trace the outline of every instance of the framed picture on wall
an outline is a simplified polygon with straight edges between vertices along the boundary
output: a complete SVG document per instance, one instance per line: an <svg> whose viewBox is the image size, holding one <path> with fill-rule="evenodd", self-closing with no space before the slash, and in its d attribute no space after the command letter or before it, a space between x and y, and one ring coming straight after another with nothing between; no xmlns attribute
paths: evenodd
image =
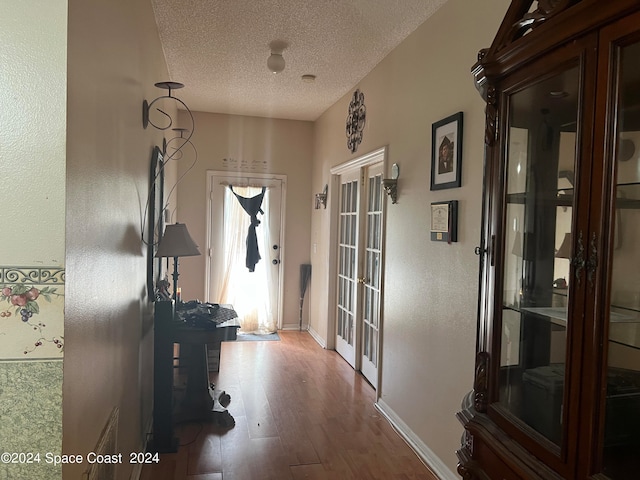
<svg viewBox="0 0 640 480"><path fill-rule="evenodd" d="M164 168L163 153L157 145L153 150L151 158L150 171L149 198L148 196L148 227L146 232L147 246L147 283L148 297L150 301L154 301L155 286L162 275L162 258L155 257L164 228Z"/></svg>
<svg viewBox="0 0 640 480"><path fill-rule="evenodd" d="M460 187L461 183L462 146L463 122L463 113L459 112L432 124L432 131L431 185L431 190L436 190Z"/></svg>
<svg viewBox="0 0 640 480"><path fill-rule="evenodd" d="M431 215L430 228L432 241L446 242L448 243L457 242L457 224L458 200L435 202L431 204Z"/></svg>

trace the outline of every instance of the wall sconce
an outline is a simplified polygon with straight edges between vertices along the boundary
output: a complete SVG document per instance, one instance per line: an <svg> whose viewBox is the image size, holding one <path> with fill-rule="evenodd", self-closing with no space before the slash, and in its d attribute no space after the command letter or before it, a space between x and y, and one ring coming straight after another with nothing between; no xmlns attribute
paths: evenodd
<svg viewBox="0 0 640 480"><path fill-rule="evenodd" d="M385 191L390 197L393 204L397 204L397 182L399 175L399 167L397 163L392 164L392 179L382 179L381 183Z"/></svg>
<svg viewBox="0 0 640 480"><path fill-rule="evenodd" d="M183 88L184 84L177 82L165 81L155 83L155 87L168 91L168 94L159 96L150 102L143 100L142 109L142 122L144 130L150 125L158 130L165 131L173 126L173 119L168 113L160 108L165 101L174 101L180 103L178 107L187 112L191 120L191 129L181 128L173 128L174 136L170 139L163 138L161 151L157 146L159 161L157 159L155 149L151 175L151 185L145 209L151 208L152 218L156 215L164 215L167 222L169 201L178 184L195 165L198 157L197 150L191 141L194 131L195 124L193 114L183 101L172 95L172 91ZM183 149L188 144L193 150L193 161L177 180L164 199L164 169L169 160L182 160L184 153ZM148 245L154 245L154 231L152 230L150 237L146 242L143 233L142 242ZM155 123L151 117L152 107L162 115L155 115L157 123L163 120L162 124ZM153 205L156 190L160 192L160 198L161 205ZM144 215L141 231L145 233L146 214ZM155 186L159 180L159 186ZM158 226L163 224L159 221Z"/></svg>
<svg viewBox="0 0 640 480"><path fill-rule="evenodd" d="M165 142L163 146L165 156L168 150L173 150L167 157L166 161L173 160L180 161L183 157L184 152L183 150L186 145L190 146L193 152L193 159L191 163L180 176L170 190L165 200L165 209L168 207L170 198L181 181L194 167L198 159L198 153L196 147L190 140L192 134L189 130L182 128L173 128L172 131L176 132L176 136Z"/></svg>
<svg viewBox="0 0 640 480"><path fill-rule="evenodd" d="M172 128L176 135L168 141L164 137L162 146L163 164L171 160L180 160L184 155L183 149L188 143L194 151L194 158L193 162L180 177L171 189L166 199L166 205L168 205L169 199L178 184L193 167L197 160L197 151L191 140L195 127L194 117L188 106L180 99L172 95L172 90L182 89L185 85L179 82L167 81L155 83L155 87L168 91L168 95L162 95L149 102L143 100L142 118L143 128L145 129L150 125L158 130L165 131L172 127L173 123L173 119L167 112L156 106L155 109L166 119L166 125L161 125L154 123L151 117L152 108L156 103L166 99L173 101L178 102L191 118L191 129L183 128ZM168 149L174 150L168 154Z"/></svg>
<svg viewBox="0 0 640 480"><path fill-rule="evenodd" d="M328 193L328 186L326 183L322 193L317 193L315 196L315 209L320 209L321 204L326 210L327 197Z"/></svg>
<svg viewBox="0 0 640 480"><path fill-rule="evenodd" d="M166 99L173 101L178 102L189 115L191 119L191 130L174 128L173 130L179 131L181 143L175 150L175 151L166 158L165 162L172 159L176 156L181 157L182 155L181 149L188 143L193 135L195 125L192 113L186 104L178 98L172 95L172 90L180 89L184 87L183 83L169 81L155 83L155 87L168 91L168 95L162 95L149 102L145 99L142 106L142 122L144 130L150 125L155 128L162 131L167 130L173 126L173 119L167 112L156 106L155 110L162 114L166 121L166 125L160 125L155 123L151 118L151 114L152 108L156 103ZM166 146L167 144L166 139L163 145L163 154L166 154ZM183 137L183 132L190 132L187 136ZM176 140L175 138L169 141Z"/></svg>
<svg viewBox="0 0 640 480"><path fill-rule="evenodd" d="M166 81L162 82L154 83L157 88L168 90L168 95L159 96L150 103L148 103L146 99L143 102L143 109L142 116L143 128L146 129L150 125L159 130L168 130L173 124L173 120L169 114L157 107L156 108L161 114L165 116L168 121L168 125L164 126L157 125L151 120L150 115L151 107L157 102L163 99L170 99L178 102L184 106L187 111L189 111L188 107L179 99L171 94L172 90L180 89L184 87L184 84L177 82Z"/></svg>

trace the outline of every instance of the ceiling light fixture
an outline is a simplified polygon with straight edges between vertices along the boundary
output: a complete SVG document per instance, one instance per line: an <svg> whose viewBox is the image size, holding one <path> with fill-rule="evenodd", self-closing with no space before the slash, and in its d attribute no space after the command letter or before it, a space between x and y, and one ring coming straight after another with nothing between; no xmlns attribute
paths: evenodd
<svg viewBox="0 0 640 480"><path fill-rule="evenodd" d="M301 78L303 82L308 83L314 83L316 79L316 76L311 74L306 74L301 76Z"/></svg>
<svg viewBox="0 0 640 480"><path fill-rule="evenodd" d="M270 56L267 61L267 66L271 72L275 74L279 73L283 71L285 67L285 61L282 54L272 52Z"/></svg>
<svg viewBox="0 0 640 480"><path fill-rule="evenodd" d="M285 42L280 40L273 40L269 45L271 51L271 55L267 58L267 67L272 73L277 74L283 71L285 67L285 62L284 58L282 54L284 50L289 45Z"/></svg>

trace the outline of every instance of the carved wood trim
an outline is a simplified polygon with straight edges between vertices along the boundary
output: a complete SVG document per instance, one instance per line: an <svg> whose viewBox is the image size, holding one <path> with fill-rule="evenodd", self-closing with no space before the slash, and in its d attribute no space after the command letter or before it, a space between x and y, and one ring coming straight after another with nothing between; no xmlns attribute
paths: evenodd
<svg viewBox="0 0 640 480"><path fill-rule="evenodd" d="M489 49L487 48L482 48L478 53L477 58L478 62L481 62L487 54L489 51Z"/></svg>
<svg viewBox="0 0 640 480"><path fill-rule="evenodd" d="M498 457L505 466L517 474L519 478L530 480L563 480L562 475L552 469L541 460L498 427L486 414L479 414L463 427L473 436L475 454L482 456L480 452L483 448L491 450L492 454ZM490 468L490 464L485 464L479 458L473 459L468 451L462 446L456 453L459 461L466 469L474 472L478 480L498 480L497 478L489 477L486 473L485 468ZM508 480L515 477L507 477Z"/></svg>
<svg viewBox="0 0 640 480"><path fill-rule="evenodd" d="M485 110L486 119L485 128L485 144L492 147L497 139L498 132L498 128L497 124L498 120L498 111L497 106L498 104L496 91L494 86L490 84L487 88L486 99L487 104Z"/></svg>
<svg viewBox="0 0 640 480"><path fill-rule="evenodd" d="M466 430L462 440L463 445L460 449L455 452L459 460L457 466L457 473L461 476L463 480L477 480L477 477L474 471L474 467L476 466L476 462L474 462L472 458L472 454L471 450L467 446L466 435L471 435Z"/></svg>
<svg viewBox="0 0 640 480"><path fill-rule="evenodd" d="M538 8L532 12L524 15L522 19L513 26L513 36L512 40L519 38L525 34L530 29L534 29L546 21L564 10L573 4L581 0L538 0Z"/></svg>
<svg viewBox="0 0 640 480"><path fill-rule="evenodd" d="M496 45L495 51L501 50L523 36L530 30L534 29L571 6L578 3L583 0L537 0L537 8L530 12L530 7L536 0L526 2L513 2L517 3L505 18L505 22L510 22L506 25L511 27L504 36L500 36L500 40Z"/></svg>
<svg viewBox="0 0 640 480"><path fill-rule="evenodd" d="M457 467L457 471L460 476L461 476L463 480L477 480L477 478L474 472L466 465L464 465L459 463Z"/></svg>
<svg viewBox="0 0 640 480"><path fill-rule="evenodd" d="M462 437L462 446L465 450L469 452L472 457L473 455L473 435L467 430L465 430Z"/></svg>
<svg viewBox="0 0 640 480"><path fill-rule="evenodd" d="M463 480L491 480L484 471L479 463L471 458L468 453L463 450L458 450L456 453L459 460L457 467L457 473L461 476Z"/></svg>
<svg viewBox="0 0 640 480"><path fill-rule="evenodd" d="M523 16L527 14L534 0L512 0L512 1L503 19L496 35L490 49L493 52L501 50L513 42L514 29L513 26L523 18Z"/></svg>
<svg viewBox="0 0 640 480"><path fill-rule="evenodd" d="M638 7L638 0L617 0L613 2L604 2L597 0L512 0L489 49L484 49L479 53L478 60L472 68L476 87L486 101L486 82L494 82L507 75L523 64L531 61L570 39L580 37L591 31L636 11ZM536 27L521 27L526 22L532 22Z"/></svg>
<svg viewBox="0 0 640 480"><path fill-rule="evenodd" d="M488 400L488 375L490 360L490 355L486 352L479 352L476 357L474 388L474 407L476 411L483 413L487 412Z"/></svg>

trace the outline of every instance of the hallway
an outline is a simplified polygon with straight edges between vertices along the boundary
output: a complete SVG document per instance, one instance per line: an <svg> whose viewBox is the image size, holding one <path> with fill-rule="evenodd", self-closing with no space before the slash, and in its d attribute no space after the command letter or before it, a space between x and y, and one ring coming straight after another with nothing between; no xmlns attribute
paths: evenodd
<svg viewBox="0 0 640 480"><path fill-rule="evenodd" d="M244 342L223 342L220 374L210 374L217 391L224 390L232 396L229 410L236 420L235 427L227 431L211 425L185 424L177 427L176 432L181 446L176 454L162 454L159 464L146 466L141 476L141 480L298 480L363 480L368 479L391 480L436 480L431 473L374 407L374 391L361 374L357 374L336 352L322 349L307 332L285 331L279 333L282 341Z"/></svg>

